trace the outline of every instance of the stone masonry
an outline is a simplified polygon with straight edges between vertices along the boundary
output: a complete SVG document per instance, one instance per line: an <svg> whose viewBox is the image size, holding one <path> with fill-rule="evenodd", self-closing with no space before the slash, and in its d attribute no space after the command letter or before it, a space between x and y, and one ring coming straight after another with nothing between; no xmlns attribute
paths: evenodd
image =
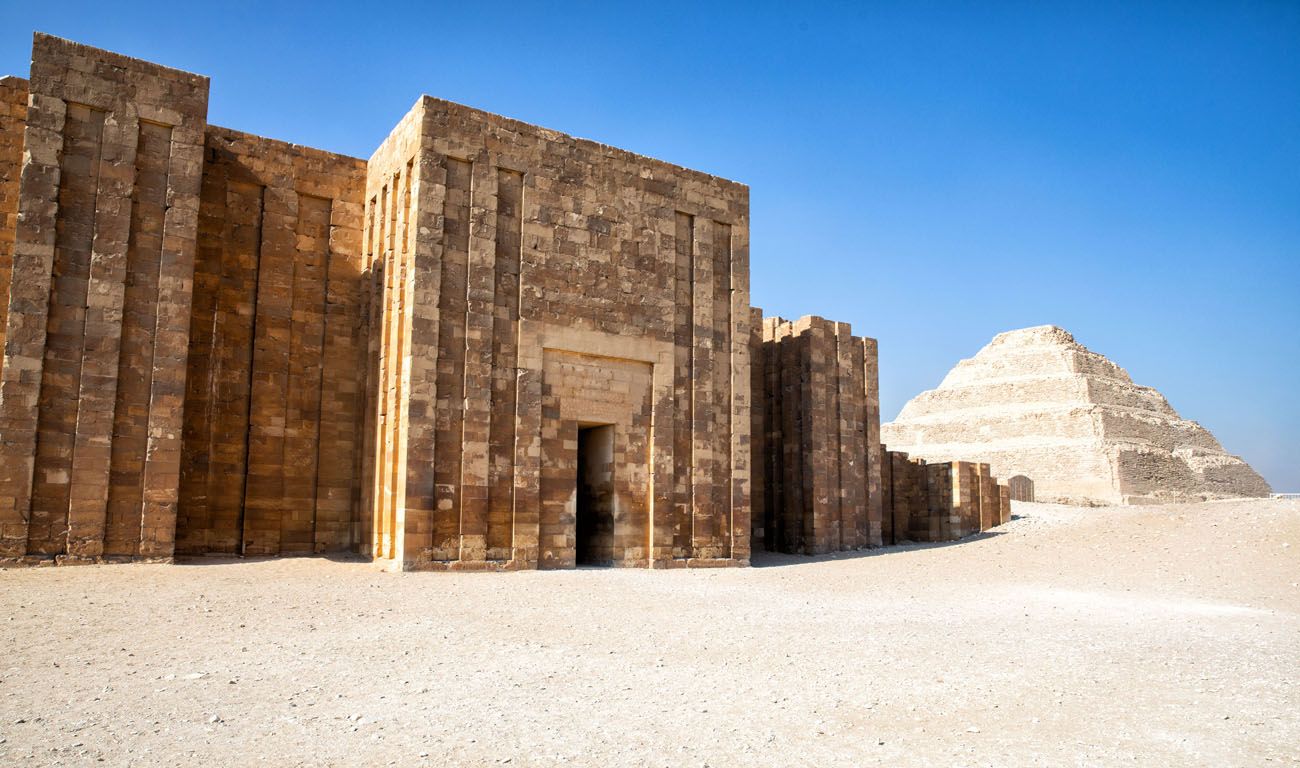
<svg viewBox="0 0 1300 768"><path fill-rule="evenodd" d="M581 561L661 567L745 564L749 559L749 426L748 190L743 185L435 99L421 98L368 162L206 125L207 79L39 34L35 37L31 81L0 80L0 270L5 290L3 381L0 385L0 557L72 561L202 554L279 554L359 551L402 568L569 568Z"/></svg>
<svg viewBox="0 0 1300 768"><path fill-rule="evenodd" d="M991 475L989 464L961 461L929 463L922 459L910 459L906 453L885 450L883 468L884 543L891 544L906 540L925 542L953 541L1004 524L1010 520L1011 497L1009 488Z"/></svg>
<svg viewBox="0 0 1300 768"><path fill-rule="evenodd" d="M211 126L206 130L189 347L180 503L176 525L177 553L274 554L352 551L357 538L353 516L360 499L361 428L364 422L366 281L360 246L365 162Z"/></svg>
<svg viewBox="0 0 1300 768"><path fill-rule="evenodd" d="M852 336L849 325L811 316L793 322L774 317L761 320L761 336L755 332L751 360L754 382L754 467L763 484L756 483L751 513L754 546L774 551L815 554L881 545L881 455L879 437L878 362L876 340Z"/></svg>
<svg viewBox="0 0 1300 768"><path fill-rule="evenodd" d="M367 164L363 248L372 279L369 334L374 424L366 433L368 463L364 475L362 536L372 555L414 568L572 567L577 561L579 444L583 429L612 427L612 542L599 562L646 566L741 564L749 561L749 417L748 189L742 185L424 96Z"/></svg>
<svg viewBox="0 0 1300 768"><path fill-rule="evenodd" d="M887 450L880 442L877 340L852 336L850 326L810 315L793 322L777 317L762 318L755 308L751 336L751 389L755 393L752 421L754 490L751 510L753 549L809 554L849 551L909 540L931 542L956 540L1006 523L1010 513L1009 489L991 476L989 465L962 461L934 464L908 460L907 455Z"/></svg>
<svg viewBox="0 0 1300 768"><path fill-rule="evenodd" d="M86 560L112 556L167 558L173 555L180 466L183 403L208 80L38 34L34 41L9 284L3 369L0 385L0 553ZM6 146L20 121L17 111L6 105ZM0 177L13 178L11 164Z"/></svg>
<svg viewBox="0 0 1300 768"><path fill-rule="evenodd" d="M766 319L749 304L749 191L741 184L433 98L422 96L368 160L341 156L207 124L208 79L37 33L29 78L0 80L0 563L69 563L201 555L357 553L400 569L568 568L582 563L650 567L746 565L753 547L811 554L868 547L910 536L932 539L964 535L1005 519L986 469L959 462L934 482L951 500L922 508L899 498L934 493L881 447L876 343L822 318Z"/></svg>
<svg viewBox="0 0 1300 768"><path fill-rule="evenodd" d="M1035 501L1034 484L1031 478L1024 475L1016 475L1008 478L1007 483L1012 500L1031 502Z"/></svg>
<svg viewBox="0 0 1300 768"><path fill-rule="evenodd" d="M8 312L10 278L12 272L14 243L17 221L23 148L23 128L26 122L28 81L15 77L0 78L0 350L4 344ZM0 357L0 367L4 358Z"/></svg>

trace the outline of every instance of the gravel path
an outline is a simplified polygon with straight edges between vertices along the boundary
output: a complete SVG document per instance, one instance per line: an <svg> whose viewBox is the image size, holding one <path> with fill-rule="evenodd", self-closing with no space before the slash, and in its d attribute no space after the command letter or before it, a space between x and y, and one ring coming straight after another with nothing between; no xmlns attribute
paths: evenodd
<svg viewBox="0 0 1300 768"><path fill-rule="evenodd" d="M366 563L308 559L10 570L0 572L0 765L552 765L713 766L1300 765L1300 502L1277 500L1089 510L1016 503L1016 519L994 532L955 545L894 547L863 555L816 558L765 556L751 569L681 571L601 570L491 574L381 572Z"/></svg>

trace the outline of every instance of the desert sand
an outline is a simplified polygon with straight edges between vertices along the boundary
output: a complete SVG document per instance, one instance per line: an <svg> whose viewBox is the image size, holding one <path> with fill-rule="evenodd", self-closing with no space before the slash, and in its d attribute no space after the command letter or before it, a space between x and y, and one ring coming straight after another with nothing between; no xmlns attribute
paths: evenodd
<svg viewBox="0 0 1300 768"><path fill-rule="evenodd" d="M751 569L663 571L594 569L511 573L387 573L362 562L302 559L0 570L0 765L816 765L1094 765L1300 765L1300 501L1252 501L1090 509L1015 503L1013 522L978 537L947 545L909 545L828 557L760 556Z"/></svg>

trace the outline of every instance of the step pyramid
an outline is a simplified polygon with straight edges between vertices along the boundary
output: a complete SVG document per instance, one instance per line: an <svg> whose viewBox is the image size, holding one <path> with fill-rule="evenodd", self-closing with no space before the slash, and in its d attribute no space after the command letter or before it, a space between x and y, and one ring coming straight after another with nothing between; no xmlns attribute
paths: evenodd
<svg viewBox="0 0 1300 768"><path fill-rule="evenodd" d="M1238 457L1228 454L1210 432L1196 422L1181 418L1156 389L1135 385L1124 369L1078 343L1070 333L1056 326L1039 326L999 334L974 357L959 362L936 389L921 393L906 404L895 421L882 427L882 439L889 449L934 461L967 460L990 463L994 475L1003 480L1023 474L1033 481L1037 500L1081 504L1158 503L1269 495L1270 489L1262 477Z"/></svg>

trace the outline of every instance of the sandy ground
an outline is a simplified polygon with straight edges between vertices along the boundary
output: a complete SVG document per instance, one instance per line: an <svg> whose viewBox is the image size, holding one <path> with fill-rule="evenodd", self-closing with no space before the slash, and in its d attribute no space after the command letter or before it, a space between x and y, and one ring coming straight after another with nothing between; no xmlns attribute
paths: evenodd
<svg viewBox="0 0 1300 768"><path fill-rule="evenodd" d="M656 572L594 569L506 574L392 574L362 563L304 559L169 566L117 566L0 571L0 765L644 765L656 766L801 765L1131 765L1300 765L1300 501L1258 501L1090 510L1017 503L1015 520L994 532L955 545L894 547L863 555L816 558L766 556L752 569Z"/></svg>

